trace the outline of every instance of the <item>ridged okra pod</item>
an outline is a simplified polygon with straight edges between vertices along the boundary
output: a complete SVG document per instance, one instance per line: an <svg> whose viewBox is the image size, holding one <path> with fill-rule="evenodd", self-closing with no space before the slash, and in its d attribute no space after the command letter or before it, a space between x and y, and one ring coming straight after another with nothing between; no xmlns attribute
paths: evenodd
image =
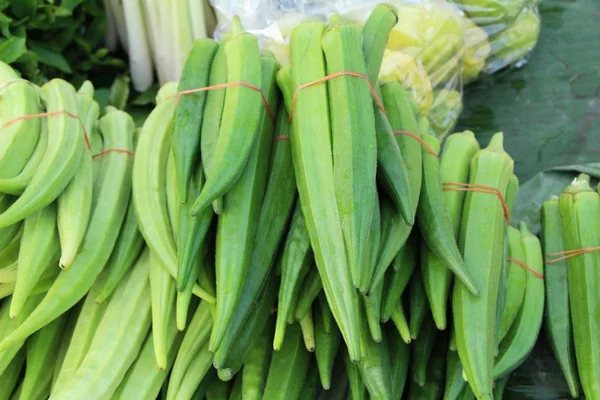
<svg viewBox="0 0 600 400"><path fill-rule="evenodd" d="M425 289L436 325L440 330L444 330L446 326L447 307L452 275L445 262L423 242L421 248L421 269ZM473 133L469 131L451 134L446 140L439 164L439 174L441 183L448 182L467 183L469 178L469 168L471 159L479 149L479 145ZM465 191L444 191L443 194L445 207L448 213L456 241L458 238ZM422 157L430 157L427 153Z"/></svg>
<svg viewBox="0 0 600 400"><path fill-rule="evenodd" d="M546 293L551 293L546 299L546 308L545 319L548 338L556 359L567 382L572 397L576 399L579 395L579 387L573 342L572 321L569 305L568 278L567 260L563 260L548 266L545 272L545 285ZM565 247L563 230L559 207L559 200L558 196L553 196L548 200L544 202L541 209L541 217L542 227L541 238L544 254L546 255L564 251Z"/></svg>
<svg viewBox="0 0 600 400"><path fill-rule="evenodd" d="M373 215L376 186L377 151L374 116L371 94L368 80L346 75L342 75L328 81L329 114L331 127L335 197L339 212L347 255L354 282L358 282L363 268L368 268L371 220ZM355 24L341 23L330 26L324 33L321 42L326 62L326 71L328 75L349 71L363 75L367 72L363 55L360 30Z"/></svg>
<svg viewBox="0 0 600 400"><path fill-rule="evenodd" d="M567 266L569 293L569 299L572 321L575 351L580 380L586 398L591 399L600 398L600 350L597 334L600 330L600 308L596 307L600 290L600 253L598 250L573 256L567 258ZM588 176L582 174L560 195L559 206L564 236L565 251L597 247L600 243L600 195L590 187Z"/></svg>
<svg viewBox="0 0 600 400"><path fill-rule="evenodd" d="M452 300L453 308L453 318L458 352L468 381L478 400L492 398L494 356L496 345L496 310L501 270L504 260L504 242L507 222L501 199L495 193L472 191L467 191L463 205L463 209L459 240L459 246L464 258L466 269L481 294L475 297L461 281L455 281ZM469 184L492 186L504 199L508 183L513 172L513 161L503 149L503 135L499 133L493 136L488 147L479 151L471 162Z"/></svg>
<svg viewBox="0 0 600 400"><path fill-rule="evenodd" d="M311 239L311 243L328 302L350 352L351 360L360 361L360 340L359 299L353 284L348 259L344 247L344 238L335 195L332 140L330 134L329 111L326 86L322 84L317 84L298 91L294 106L291 137L294 168L301 205ZM324 56L320 45L325 26L322 22L308 21L299 25L292 31L290 52L294 85L295 91L301 86L326 76Z"/></svg>

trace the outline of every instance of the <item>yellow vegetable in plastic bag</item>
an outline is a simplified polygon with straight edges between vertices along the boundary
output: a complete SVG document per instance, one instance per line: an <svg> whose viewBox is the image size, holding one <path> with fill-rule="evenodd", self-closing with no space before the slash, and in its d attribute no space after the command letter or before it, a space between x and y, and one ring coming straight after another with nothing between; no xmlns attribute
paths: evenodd
<svg viewBox="0 0 600 400"><path fill-rule="evenodd" d="M486 63L485 72L492 73L509 65L517 62L525 57L536 46L540 31L540 19L538 14L533 8L527 8L521 13L510 27L502 32L490 37L491 55Z"/></svg>
<svg viewBox="0 0 600 400"><path fill-rule="evenodd" d="M419 60L401 51L393 51L386 49L384 55L379 77L382 82L388 82L393 81L401 83L403 87L411 92L414 100L418 104L421 115L427 115L433 102L432 86L425 68Z"/></svg>

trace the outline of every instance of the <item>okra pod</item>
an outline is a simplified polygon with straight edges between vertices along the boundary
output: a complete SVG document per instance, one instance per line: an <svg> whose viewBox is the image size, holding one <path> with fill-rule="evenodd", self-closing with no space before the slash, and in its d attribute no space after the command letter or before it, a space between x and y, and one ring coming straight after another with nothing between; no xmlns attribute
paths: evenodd
<svg viewBox="0 0 600 400"><path fill-rule="evenodd" d="M469 274L465 269L463 258L458 248L454 227L445 203L440 170L440 163L437 155L440 151L440 143L433 135L422 135L423 144L422 149L422 164L423 168L421 190L417 219L421 233L430 250L435 253L475 296L479 294L478 289ZM436 154L430 154L425 145L432 149Z"/></svg>
<svg viewBox="0 0 600 400"><path fill-rule="evenodd" d="M288 233L281 258L281 283L278 296L276 325L273 346L274 350L279 350L284 338L288 318L293 312L292 301L299 297L301 285L304 278L311 266L310 241L304 218L299 204L297 203Z"/></svg>
<svg viewBox="0 0 600 400"><path fill-rule="evenodd" d="M331 131L335 196L342 226L342 230L350 268L354 282L358 282L364 268L369 268L370 230L373 213L376 188L377 151L374 116L368 80L346 75L341 75L327 82ZM324 33L321 42L326 63L326 71L328 75L349 71L363 75L367 72L363 55L360 30L355 24L348 23L332 24Z"/></svg>
<svg viewBox="0 0 600 400"><path fill-rule="evenodd" d="M471 162L469 184L484 185L494 188L500 196L490 192L467 191L463 205L463 212L460 231L459 244L467 270L480 292L480 296L474 296L462 281L455 281L452 300L453 310L453 323L455 330L457 348L468 381L478 400L492 399L494 353L496 348L496 311L500 276L503 263L506 226L507 222L501 199L505 197L507 185L513 172L513 162L503 149L503 135L499 133L493 136L488 147L479 151Z"/></svg>
<svg viewBox="0 0 600 400"><path fill-rule="evenodd" d="M325 299L324 295L320 295L318 305L313 308L316 310L315 323L315 331L316 347L315 351L317 366L322 387L327 390L331 387L331 378L334 361L339 349L341 340L341 335Z"/></svg>
<svg viewBox="0 0 600 400"><path fill-rule="evenodd" d="M600 263L600 253L596 251L567 258L567 265L570 309L572 320L574 345L579 375L585 397L592 399L600 397L600 388L597 384L600 380L600 355L599 342L596 335L600 330L600 311L597 307L597 297L600 290L600 272L597 267ZM559 196L559 206L564 236L565 250L578 250L597 246L600 242L600 195L590 187L589 176L582 174ZM549 269L555 267L550 264Z"/></svg>
<svg viewBox="0 0 600 400"><path fill-rule="evenodd" d="M193 168L197 164L200 147L200 134L203 121L202 117L207 96L207 90L183 95L179 95L175 109L171 143L175 165L176 179L176 185L181 203L187 203L189 184L192 178ZM206 38L195 41L189 52L182 71L178 86L179 93L191 90L207 87L214 57L217 51L218 45L214 40Z"/></svg>
<svg viewBox="0 0 600 400"><path fill-rule="evenodd" d="M421 243L421 269L425 289L436 325L441 330L445 330L446 324L448 297L452 276L444 261L424 243ZM469 178L469 168L471 159L479 149L479 145L473 133L468 131L450 135L446 140L439 164L439 174L441 182L467 183ZM443 191L445 207L449 215L456 242L458 238L462 213L462 207L465 191ZM423 154L423 159L428 158L428 154Z"/></svg>
<svg viewBox="0 0 600 400"><path fill-rule="evenodd" d="M284 400L295 400L299 398L305 379L311 356L304 346L300 327L298 323L294 323L289 327L281 349L273 354L268 374L263 399Z"/></svg>
<svg viewBox="0 0 600 400"><path fill-rule="evenodd" d="M360 361L360 343L359 298L353 286L349 264L344 248L344 236L336 202L334 178L333 156L326 85L318 84L298 91L293 111L293 131L291 137L294 167L302 210L305 216L313 250L328 302L348 346L351 358L355 361ZM324 56L320 44L324 29L324 23L310 21L302 23L292 30L290 52L295 91L303 85L326 77Z"/></svg>
<svg viewBox="0 0 600 400"><path fill-rule="evenodd" d="M216 293L219 300L216 305L216 314L209 347L211 351L215 351L220 343L235 312L235 305L239 301L250 266L251 258L261 206L266 188L269 158L273 135L273 124L264 108L260 113L258 132L253 132L257 137L256 145L252 148L245 169L235 184L223 198L223 209L218 221L216 249ZM276 88L275 75L278 68L277 62L272 57L262 57L263 84L262 89L267 96L271 105L277 108L278 96ZM204 188L209 185L206 181ZM234 42L233 38L228 45Z"/></svg>
<svg viewBox="0 0 600 400"><path fill-rule="evenodd" d="M68 310L87 293L102 270L108 259L117 239L125 214L131 191L131 180L132 156L118 152L113 152L104 155L102 167L96 183L98 194L93 196L97 199L93 207L89 224L79 252L70 268L62 271L41 303L15 331L0 342L0 352L21 341ZM108 112L98 123L107 147L133 152L133 140L134 123L130 116L120 111Z"/></svg>
<svg viewBox="0 0 600 400"><path fill-rule="evenodd" d="M208 176L204 186L191 208L191 213L195 214L210 206L212 202L230 190L242 174L253 150L257 143L262 119L266 111L259 92L243 85L236 85L227 88L225 96L220 128L212 162L213 174ZM227 83L241 82L252 85L256 88L260 88L267 98L271 97L265 86L265 75L259 52L257 38L253 35L244 31L240 19L236 17L232 21L232 36L224 46L227 59ZM276 105L269 102L269 106L277 109Z"/></svg>
<svg viewBox="0 0 600 400"><path fill-rule="evenodd" d="M562 371L567 383L572 397L576 399L579 395L579 385L573 344L572 321L569 306L568 277L567 260L552 263L546 270L544 279L546 292L551 295L546 296L546 331L556 359ZM541 239L545 255L564 251L565 247L563 230L559 207L559 200L557 196L553 196L548 200L544 202L541 209L541 216L542 226Z"/></svg>

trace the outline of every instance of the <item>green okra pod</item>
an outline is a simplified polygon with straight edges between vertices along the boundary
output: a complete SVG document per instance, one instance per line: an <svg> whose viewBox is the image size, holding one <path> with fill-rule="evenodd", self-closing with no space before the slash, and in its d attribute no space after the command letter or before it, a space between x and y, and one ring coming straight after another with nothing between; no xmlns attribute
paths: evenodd
<svg viewBox="0 0 600 400"><path fill-rule="evenodd" d="M82 303L78 314L74 323L73 332L66 345L67 349L60 367L55 373L51 396L52 396L62 389L73 377L78 369L89 348L95 333L98 328L106 309L108 302L98 303L95 300L98 293L103 286L104 282L104 274L101 274L88 293Z"/></svg>
<svg viewBox="0 0 600 400"><path fill-rule="evenodd" d="M23 378L21 387L20 398L25 399L32 399L35 392L42 392L47 398L50 394L50 389L55 368L57 367L55 361L58 354L59 346L63 331L68 318L68 314L64 314L47 325L31 336L28 340L26 346L27 359L25 373Z"/></svg>
<svg viewBox="0 0 600 400"><path fill-rule="evenodd" d="M187 371L193 363L195 358L205 349L207 350L208 339L212 328L212 316L211 305L206 302L201 302L197 308L186 330L177 354L169 377L167 393L167 400L171 400L175 399L184 381ZM202 377L195 376L191 378L201 380Z"/></svg>
<svg viewBox="0 0 600 400"><path fill-rule="evenodd" d="M172 278L163 266L158 256L151 251L148 262L151 299L152 323L152 329L155 355L157 365L163 369L167 368L169 347L169 326L172 322L170 317L173 312L175 302L176 286L175 280Z"/></svg>
<svg viewBox="0 0 600 400"><path fill-rule="evenodd" d="M388 345L391 368L392 394L392 399L398 399L402 397L407 382L410 360L410 346L402 340L397 329L391 324L387 324L385 329L388 340Z"/></svg>
<svg viewBox="0 0 600 400"><path fill-rule="evenodd" d="M427 382L428 363L438 336L438 331L433 320L431 313L428 311L424 320L418 338L413 342L411 359L412 361L412 380L420 386L424 386Z"/></svg>
<svg viewBox="0 0 600 400"><path fill-rule="evenodd" d="M85 134L78 120L72 117L78 113L75 89L68 82L58 79L54 79L40 88L40 98L48 113L58 112L62 114L49 116L47 122L48 132L52 132L52 140L48 141L48 145L40 163L30 182L21 195L11 206L0 215L0 227L5 227L13 224L38 211L56 199L63 191L73 177L81 160L81 156L86 146Z"/></svg>
<svg viewBox="0 0 600 400"><path fill-rule="evenodd" d="M311 266L313 256L310 253L310 240L303 215L299 204L297 204L286 239L281 258L281 283L278 296L276 325L273 346L274 350L279 350L284 338L288 318L294 312L292 301L300 295L300 289L303 280Z"/></svg>
<svg viewBox="0 0 600 400"><path fill-rule="evenodd" d="M333 159L326 85L318 84L297 92L296 101L294 105L291 140L295 174L302 210L305 216L313 250L328 302L350 352L351 359L360 361L360 343L359 298L353 287L349 263L344 247L344 237L335 194ZM320 44L325 27L322 22L310 21L299 24L292 32L290 49L294 89L326 76L324 57Z"/></svg>
<svg viewBox="0 0 600 400"><path fill-rule="evenodd" d="M507 261L507 275L505 303L501 321L499 326L498 339L500 343L505 337L516 318L522 306L527 284L529 277L526 270L518 263L525 263L525 258L519 230L512 227L508 227L508 232L509 258Z"/></svg>
<svg viewBox="0 0 600 400"><path fill-rule="evenodd" d="M443 259L439 258L436 253L429 249L427 244L421 243L421 269L425 289L436 325L442 331L446 326L447 307L452 275ZM451 134L446 140L439 164L439 173L441 182L467 183L469 178L469 168L471 159L479 149L479 145L473 133L469 131ZM450 218L456 242L459 233L462 214L462 208L465 192L448 190L443 192L444 204ZM429 154L423 154L423 159L427 158Z"/></svg>
<svg viewBox="0 0 600 400"><path fill-rule="evenodd" d="M200 147L200 136L203 114L207 96L207 91L201 91L193 93L181 94L183 92L203 88L208 86L211 68L218 46L214 40L206 38L196 40L189 51L178 85L178 97L174 115L171 143L175 165L176 179L176 185L181 203L187 203L189 183L192 178L193 168L197 164Z"/></svg>
<svg viewBox="0 0 600 400"><path fill-rule="evenodd" d="M109 271L102 289L97 295L96 302L101 303L111 296L121 280L134 264L136 260L139 256L145 244L142 236L139 230L133 199L129 199L126 215L117 240L106 267Z"/></svg>
<svg viewBox="0 0 600 400"><path fill-rule="evenodd" d="M210 350L215 351L226 332L228 325L234 316L236 304L240 299L249 269L261 207L267 183L268 166L273 136L273 124L264 108L260 114L256 145L251 150L248 161L243 172L236 183L223 198L223 209L218 221L216 241L216 293L219 300L216 305L216 312L213 331L211 335ZM269 104L276 108L279 99L275 80L278 64L272 57L262 57L263 85L262 90L268 96Z"/></svg>
<svg viewBox="0 0 600 400"><path fill-rule="evenodd" d="M466 382L463 378L462 370L463 371L458 352L449 347L446 358L446 375L444 392L443 396L443 400L457 400L461 394L466 385Z"/></svg>
<svg viewBox="0 0 600 400"><path fill-rule="evenodd" d="M421 233L430 250L435 253L475 296L479 294L478 289L469 274L465 269L463 258L459 250L452 220L446 207L442 184L438 155L440 151L440 142L432 135L423 135L422 156L422 164L423 168L421 190L417 219ZM435 152L435 155L430 153L425 145Z"/></svg>
<svg viewBox="0 0 600 400"><path fill-rule="evenodd" d="M373 101L377 148L377 180L387 194L394 203L404 218L411 226L414 222L414 210L410 191L408 173L404 158L394 137L392 128L385 113L381 108L381 93L378 83L378 77L389 35L398 20L397 10L394 6L387 4L379 4L374 8L362 29L362 43L369 80L375 91L376 97Z"/></svg>
<svg viewBox="0 0 600 400"><path fill-rule="evenodd" d="M552 264L545 270L545 292L552 295L546 296L546 312L545 316L546 330L553 352L566 380L572 397L576 399L579 395L579 382L573 344L572 321L569 305L568 276L567 261L563 260ZM559 200L557 196L553 196L543 203L541 210L542 231L541 238L544 253L547 258L549 254L561 252L565 249L563 230L559 207Z"/></svg>
<svg viewBox="0 0 600 400"><path fill-rule="evenodd" d="M131 173L133 161L131 155L118 152L112 152L105 155L95 188L98 194L93 194L97 201L93 205L90 221L79 252L70 268L61 272L41 303L15 331L0 342L0 349L4 350L14 344L20 342L33 333L65 312L85 296L104 267L116 242L118 234L124 219L131 192ZM120 111L114 111L106 114L98 123L104 138L104 142L107 148L132 152L134 124L130 116Z"/></svg>
<svg viewBox="0 0 600 400"><path fill-rule="evenodd" d="M255 304L263 292L281 242L285 235L287 226L296 201L296 190L290 140L276 139L273 144L267 188L265 193L256 231L256 243L251 256L247 279L244 284L234 315L228 327L223 340L229 342L238 335ZM289 117L281 104L278 113L274 136L278 138L289 138ZM277 75L279 80L282 70L280 70Z"/></svg>
<svg viewBox="0 0 600 400"><path fill-rule="evenodd" d="M78 399L88 397L92 394L100 398L111 398L129 368L135 360L149 331L151 322L151 297L148 279L149 271L149 251L145 251L132 269L120 284L110 301L86 353L73 377L53 397L65 399ZM117 358L106 357L106 354L120 354Z"/></svg>
<svg viewBox="0 0 600 400"><path fill-rule="evenodd" d="M596 335L599 331L600 315L596 306L598 293L600 289L600 277L598 267L600 263L600 254L597 250L567 258L569 297L573 331L573 337L578 370L582 388L586 398L597 398L600 394L600 389L597 384L600 375L599 362L600 356L599 343ZM600 195L590 187L589 176L582 174L559 196L559 206L564 236L565 251L597 247L600 242ZM550 264L549 269L554 267Z"/></svg>
<svg viewBox="0 0 600 400"><path fill-rule="evenodd" d="M266 330L269 334L273 328L272 322L269 319L273 309L277 292L277 282L272 278L267 281L264 293L257 306L253 311L245 322L244 329L235 337L230 339L226 337L227 342L223 342L215 353L213 364L218 370L219 378L223 380L231 380L234 376L242 367L257 338Z"/></svg>
<svg viewBox="0 0 600 400"><path fill-rule="evenodd" d="M311 356L309 352L305 349L299 324L295 323L289 327L281 349L273 354L268 374L263 399L284 400L295 400L299 398L306 376Z"/></svg>
<svg viewBox="0 0 600 400"><path fill-rule="evenodd" d="M479 400L492 398L494 353L496 349L496 312L500 278L505 256L504 247L507 222L501 199L505 197L507 186L513 171L514 162L503 149L503 135L499 133L493 136L488 147L479 151L471 162L469 184L483 185L495 188L496 192L467 191L463 205L463 209L459 240L459 246L464 258L466 269L480 292L480 296L474 296L461 280L455 280L452 299L453 315L457 349L469 384Z"/></svg>
<svg viewBox="0 0 600 400"><path fill-rule="evenodd" d="M40 119L20 119L24 116L37 114L43 111L40 101L40 89L33 84L19 77L16 72L8 64L0 63L0 88L2 99L2 107L3 111L0 117L0 124L3 128L2 137L0 144L0 179L9 179L17 176L27 163L40 137Z"/></svg>
<svg viewBox="0 0 600 400"><path fill-rule="evenodd" d="M310 267L306 277L303 282L299 293L303 294L297 301L295 305L294 315L296 320L301 320L308 311L317 297L323 290L322 280L312 258Z"/></svg>
<svg viewBox="0 0 600 400"><path fill-rule="evenodd" d="M244 170L253 148L257 142L260 131L261 120L266 112L265 105L261 100L261 95L259 91L243 85L234 85L226 89L223 109L217 142L214 151L212 163L213 174L208 176L204 186L191 207L191 213L195 214L201 211L232 188ZM224 46L227 59L227 83L242 82L260 89L265 96L270 97L263 81L265 77L259 51L257 38L243 30L240 19L236 17L232 21L232 36ZM276 105L268 102L270 107L277 109Z"/></svg>
<svg viewBox="0 0 600 400"><path fill-rule="evenodd" d="M407 241L395 257L392 264L392 268L388 268L387 275L390 277L384 281L384 290L382 302L382 312L381 319L385 322L389 320L395 307L401 300L402 295L410 280L417 263L417 248L419 241L419 234L418 230L414 230L409 237Z"/></svg>
<svg viewBox="0 0 600 400"><path fill-rule="evenodd" d="M371 223L375 204L377 157L377 151L374 116L368 81L347 75L342 75L327 81L331 132L335 197L340 217L348 260L354 283L358 282L364 268L368 268L370 255ZM363 75L367 72L363 56L360 29L353 23L341 23L330 26L322 35L321 44L326 62L326 71L328 75L349 71Z"/></svg>
<svg viewBox="0 0 600 400"><path fill-rule="evenodd" d="M358 366L364 383L371 398L384 399L392 399L392 387L391 372L390 355L388 349L388 341L385 335L382 335L382 341L378 343L374 341L370 334L367 326L363 322L361 332L361 350L363 358Z"/></svg>
<svg viewBox="0 0 600 400"><path fill-rule="evenodd" d="M326 390L330 389L331 383L333 365L340 346L341 339L341 335L325 299L324 295L320 295L318 305L314 307L315 311L315 337L316 343L315 354L321 385Z"/></svg>
<svg viewBox="0 0 600 400"><path fill-rule="evenodd" d="M237 378L242 381L242 398L246 400L258 400L262 399L266 383L267 376L271 359L273 353L270 332L263 330L262 334L257 338L246 359L242 373L242 376Z"/></svg>
<svg viewBox="0 0 600 400"><path fill-rule="evenodd" d="M17 316L21 311L28 297L46 270L50 268L57 268L60 249L58 232L56 228L57 216L56 204L52 203L33 215L26 218L24 224L24 228L20 246L15 289L11 301L10 311L11 317Z"/></svg>
<svg viewBox="0 0 600 400"><path fill-rule="evenodd" d="M364 384L358 364L351 361L346 351L343 351L344 363L346 368L345 371L349 381L349 393L348 397L352 400L365 400L369 398L367 390Z"/></svg>
<svg viewBox="0 0 600 400"><path fill-rule="evenodd" d="M88 225L92 206L93 178L93 170L91 149L87 148L81 154L81 160L74 176L65 189L57 198L57 222L61 249L60 266L67 269L72 263L78 251ZM92 132L99 116L99 104L93 99L93 95L77 93L78 116L86 132Z"/></svg>

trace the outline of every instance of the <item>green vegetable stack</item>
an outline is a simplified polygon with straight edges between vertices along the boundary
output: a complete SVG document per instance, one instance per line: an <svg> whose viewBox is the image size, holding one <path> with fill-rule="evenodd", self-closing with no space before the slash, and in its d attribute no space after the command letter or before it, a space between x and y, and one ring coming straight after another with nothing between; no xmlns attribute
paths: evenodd
<svg viewBox="0 0 600 400"><path fill-rule="evenodd" d="M579 378L587 398L597 398L595 277L598 261L600 198L583 176L545 210L545 253L588 248L585 255L572 257L545 282L540 241L521 223L517 229L507 224L518 189L512 159L504 150L500 132L482 149L471 131L450 134L443 147L435 136L426 133L427 123L401 83L377 81L389 32L398 21L395 8L380 4L362 28L335 15L329 23L307 20L292 31L291 65L281 68L270 52L260 52L257 37L245 31L237 18L225 41L196 40L178 83L166 83L157 94L156 106L138 133L130 116L109 106L101 115L89 81L78 89L57 78L40 87L18 78L10 67L0 63L0 131L0 399L70 399L93 398L138 399L302 399L321 398L500 399L510 373L524 361L537 339L543 316L545 287L559 294L549 302L548 324L558 358L575 395ZM571 349L571 331L557 320L571 317L577 367Z"/></svg>

